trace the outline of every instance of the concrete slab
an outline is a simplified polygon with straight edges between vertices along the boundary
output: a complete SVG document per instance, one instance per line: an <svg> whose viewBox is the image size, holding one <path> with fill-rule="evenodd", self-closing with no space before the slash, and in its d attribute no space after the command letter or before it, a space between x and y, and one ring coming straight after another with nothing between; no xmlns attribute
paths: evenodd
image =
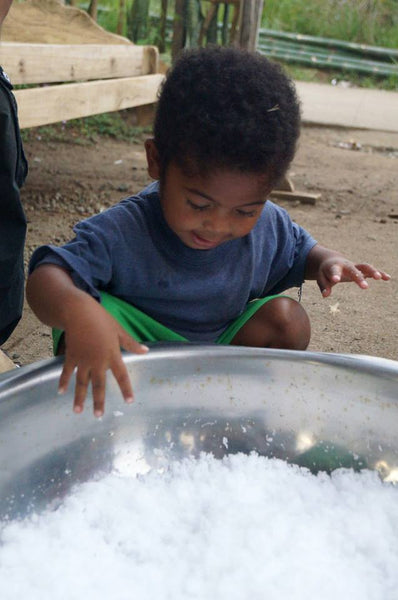
<svg viewBox="0 0 398 600"><path fill-rule="evenodd" d="M398 132L398 93L381 90L362 88L344 88L327 84L312 83L297 81L296 86L298 95L302 104L302 117L304 123L355 128L371 129L383 131Z"/></svg>

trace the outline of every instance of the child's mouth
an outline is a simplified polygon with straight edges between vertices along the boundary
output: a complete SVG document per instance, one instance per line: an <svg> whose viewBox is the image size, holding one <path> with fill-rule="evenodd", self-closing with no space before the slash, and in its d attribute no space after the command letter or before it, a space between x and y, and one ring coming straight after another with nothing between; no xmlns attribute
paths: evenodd
<svg viewBox="0 0 398 600"><path fill-rule="evenodd" d="M199 247L203 249L210 249L215 247L219 245L221 242L220 240L209 240L199 235L194 232L191 232L193 242L194 242L195 246Z"/></svg>

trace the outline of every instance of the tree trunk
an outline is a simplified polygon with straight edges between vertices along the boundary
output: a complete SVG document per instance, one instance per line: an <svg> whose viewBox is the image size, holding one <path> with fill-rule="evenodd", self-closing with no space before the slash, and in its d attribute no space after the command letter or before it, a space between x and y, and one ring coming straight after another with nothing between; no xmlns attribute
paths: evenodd
<svg viewBox="0 0 398 600"><path fill-rule="evenodd" d="M229 4L225 4L223 17L223 21L221 35L222 46L226 46L228 45L230 40L229 37L229 12L230 6Z"/></svg>
<svg viewBox="0 0 398 600"><path fill-rule="evenodd" d="M213 45L217 44L218 38L218 24L219 4L214 4L214 13L212 18L210 21L207 32L207 36L206 40L207 44L211 44Z"/></svg>
<svg viewBox="0 0 398 600"><path fill-rule="evenodd" d="M145 40L148 35L149 0L134 0L131 6L131 9L129 13L128 24L128 36L134 43L138 43L139 40Z"/></svg>
<svg viewBox="0 0 398 600"><path fill-rule="evenodd" d="M172 61L174 62L184 46L185 40L185 28L186 6L186 0L175 0L175 11L173 27L172 52Z"/></svg>
<svg viewBox="0 0 398 600"><path fill-rule="evenodd" d="M119 10L117 28L117 34L122 35L123 35L124 31L125 10L126 6L126 0L119 0Z"/></svg>
<svg viewBox="0 0 398 600"><path fill-rule="evenodd" d="M95 22L97 22L98 6L98 0L91 0L89 5L88 12L88 13Z"/></svg>
<svg viewBox="0 0 398 600"><path fill-rule="evenodd" d="M161 0L161 12L159 28L159 42L158 44L160 53L164 53L166 48L166 34L167 20L168 0Z"/></svg>
<svg viewBox="0 0 398 600"><path fill-rule="evenodd" d="M264 2L264 0L242 0L239 33L239 46L250 51L255 51L258 39L258 34Z"/></svg>

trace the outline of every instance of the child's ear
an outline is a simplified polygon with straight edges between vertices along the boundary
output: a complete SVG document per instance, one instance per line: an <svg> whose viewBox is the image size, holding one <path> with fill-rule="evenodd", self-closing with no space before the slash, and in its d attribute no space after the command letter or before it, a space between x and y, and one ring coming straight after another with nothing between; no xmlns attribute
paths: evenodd
<svg viewBox="0 0 398 600"><path fill-rule="evenodd" d="M147 139L145 142L146 158L147 156L148 173L152 178L156 180L160 179L160 167L159 156L157 148L153 139Z"/></svg>

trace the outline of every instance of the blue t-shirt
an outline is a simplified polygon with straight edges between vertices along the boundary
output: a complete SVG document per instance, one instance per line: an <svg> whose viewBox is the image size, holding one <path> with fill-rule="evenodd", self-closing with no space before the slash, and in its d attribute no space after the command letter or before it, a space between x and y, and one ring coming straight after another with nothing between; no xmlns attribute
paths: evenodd
<svg viewBox="0 0 398 600"><path fill-rule="evenodd" d="M159 199L159 183L154 182L138 194L125 200L101 213L77 224L74 229L76 237L63 247L43 246L34 251L30 264L30 271L44 263L56 264L68 270L76 286L99 299L99 291L104 291L128 302L169 328L192 341L214 341L245 309L250 300L281 292L293 286L300 286L303 282L307 254L316 242L305 230L292 221L284 209L267 200L260 217L252 231L246 236L226 242L213 249L199 250L187 247L169 227L164 218Z"/></svg>

